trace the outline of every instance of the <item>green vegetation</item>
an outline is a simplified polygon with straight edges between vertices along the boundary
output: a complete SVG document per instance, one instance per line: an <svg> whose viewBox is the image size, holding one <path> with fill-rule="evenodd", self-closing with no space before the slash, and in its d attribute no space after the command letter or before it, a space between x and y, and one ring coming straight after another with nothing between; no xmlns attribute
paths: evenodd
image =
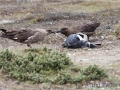
<svg viewBox="0 0 120 90"><path fill-rule="evenodd" d="M36 49L35 48L29 49L25 49L23 53L25 55L17 55L7 50L3 51L0 52L0 68L2 72L6 74L9 78L14 78L20 81L31 81L35 83L52 82L50 83L58 84L75 83L80 83L84 81L95 80L99 80L103 78L106 78L107 76L103 70L99 68L95 65L94 66L90 66L84 70L81 70L80 67L75 67L73 64L66 55L65 53L59 53L45 47L44 48Z"/></svg>
<svg viewBox="0 0 120 90"><path fill-rule="evenodd" d="M87 80L99 80L105 77L107 77L107 75L105 74L103 69L101 69L96 65L92 66L90 66L83 71L83 75L85 75Z"/></svg>

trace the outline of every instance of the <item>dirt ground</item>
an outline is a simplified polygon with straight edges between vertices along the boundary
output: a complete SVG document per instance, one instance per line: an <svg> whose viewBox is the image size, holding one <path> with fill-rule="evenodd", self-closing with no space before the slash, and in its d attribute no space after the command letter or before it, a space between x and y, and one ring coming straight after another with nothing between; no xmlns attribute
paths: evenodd
<svg viewBox="0 0 120 90"><path fill-rule="evenodd" d="M101 22L101 24L99 28L98 27L94 35L90 39L92 43L101 43L101 46L96 47L98 48L91 49L87 48L77 49L72 49L62 48L61 44L63 43L65 37L63 35L59 34L60 36L53 35L53 34L48 36L42 43L32 44L32 47L41 47L46 46L60 52L66 52L68 57L69 57L74 64L83 66L84 67L95 64L101 67L106 69L110 69L118 73L120 73L120 71L114 69L113 66L120 62L120 41L114 34L115 29L114 27L115 25L119 25L119 21L120 19L119 14L115 13L117 14L110 14L111 16L109 17L104 17L104 19L101 15L101 12L95 13L97 14L91 14L95 16L94 17L92 20L91 17L93 17L88 14L89 15L84 17L86 18L71 19L67 19L51 20L42 21L35 23L23 22L29 20L29 14L33 19L35 14L36 18L39 12L40 12L44 13L50 11L45 9L47 8L41 7L41 6L43 2L39 3L37 4L38 6L37 8L36 4L36 3L28 4L25 2L21 4L21 2L14 2L14 0L11 2L4 2L0 1L0 28L15 28L13 29L20 28L41 28L57 30L61 28L62 27L71 27L77 25L94 21L94 18L98 18L96 19ZM53 89L48 89L50 88L44 89L43 89L44 85L45 84L35 84L35 85L28 83L30 82L25 83L19 82L15 80L8 79L7 80L3 74L0 74L0 90L46 90L76 90L78 89L70 88L69 84L68 86L50 86L55 88ZM1 49L5 49L8 48L9 50L20 49L29 48L24 44L23 44L7 39L0 38L0 47ZM39 8L41 8L46 11L39 10ZM56 0L56 3L60 2L58 1L60 0ZM118 76L119 79L120 75L117 74ZM26 7L25 8L26 5L25 4L29 5ZM115 10L118 10L119 12L119 8ZM34 11L34 9L36 10L38 11ZM114 17L113 17L114 15L116 16ZM39 11L38 13L36 12ZM55 0L51 0L53 1Z"/></svg>

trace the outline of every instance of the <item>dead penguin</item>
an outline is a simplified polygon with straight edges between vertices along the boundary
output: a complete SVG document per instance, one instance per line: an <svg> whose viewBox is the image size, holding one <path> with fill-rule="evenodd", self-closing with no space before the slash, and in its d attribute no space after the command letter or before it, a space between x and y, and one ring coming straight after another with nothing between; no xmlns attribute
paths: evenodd
<svg viewBox="0 0 120 90"><path fill-rule="evenodd" d="M89 42L84 39L81 35L81 33L75 33L77 34L72 34L68 36L65 42L62 46L64 47L71 48L80 48L85 47L92 48L96 47L96 45Z"/></svg>
<svg viewBox="0 0 120 90"><path fill-rule="evenodd" d="M55 32L63 34L68 37L70 34L75 34L81 32L84 34L85 34L89 37L88 38L92 35L93 35L93 34L96 29L96 28L100 26L100 23L98 22L93 22L93 23L82 25L71 28L63 28L60 30L59 30Z"/></svg>
<svg viewBox="0 0 120 90"><path fill-rule="evenodd" d="M46 36L52 33L53 33L55 32L51 30L39 29L33 29L35 30L30 29L26 29L12 30L0 29L3 33L2 33L1 37L11 39L18 42L22 43L26 43L29 48L31 43L36 43L40 41L43 41Z"/></svg>

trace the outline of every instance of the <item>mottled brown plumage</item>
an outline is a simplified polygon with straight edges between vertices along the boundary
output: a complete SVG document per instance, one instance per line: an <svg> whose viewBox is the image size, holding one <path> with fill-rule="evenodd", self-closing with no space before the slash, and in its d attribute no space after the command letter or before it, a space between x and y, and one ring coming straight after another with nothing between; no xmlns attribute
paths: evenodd
<svg viewBox="0 0 120 90"><path fill-rule="evenodd" d="M82 25L71 28L62 28L61 30L55 31L59 33L59 31L62 35L63 34L68 37L70 34L74 34L79 32L83 32L82 33L87 35L89 38L92 34L93 36L93 34L96 29L96 28L100 26L100 23L98 22L93 22L93 23Z"/></svg>
<svg viewBox="0 0 120 90"><path fill-rule="evenodd" d="M21 43L26 43L29 47L31 43L36 43L40 41L43 41L46 36L52 33L55 33L51 30L39 29L33 29L35 30L29 29L24 29L16 30L12 30L0 29L3 33L2 33L1 37L6 38L8 38Z"/></svg>

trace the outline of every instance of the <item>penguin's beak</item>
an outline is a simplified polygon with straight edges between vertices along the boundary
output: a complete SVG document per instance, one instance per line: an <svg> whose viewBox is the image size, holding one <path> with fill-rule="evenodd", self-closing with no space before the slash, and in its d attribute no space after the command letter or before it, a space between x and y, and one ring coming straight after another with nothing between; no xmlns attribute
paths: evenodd
<svg viewBox="0 0 120 90"><path fill-rule="evenodd" d="M98 43L94 45L100 46L102 44Z"/></svg>

